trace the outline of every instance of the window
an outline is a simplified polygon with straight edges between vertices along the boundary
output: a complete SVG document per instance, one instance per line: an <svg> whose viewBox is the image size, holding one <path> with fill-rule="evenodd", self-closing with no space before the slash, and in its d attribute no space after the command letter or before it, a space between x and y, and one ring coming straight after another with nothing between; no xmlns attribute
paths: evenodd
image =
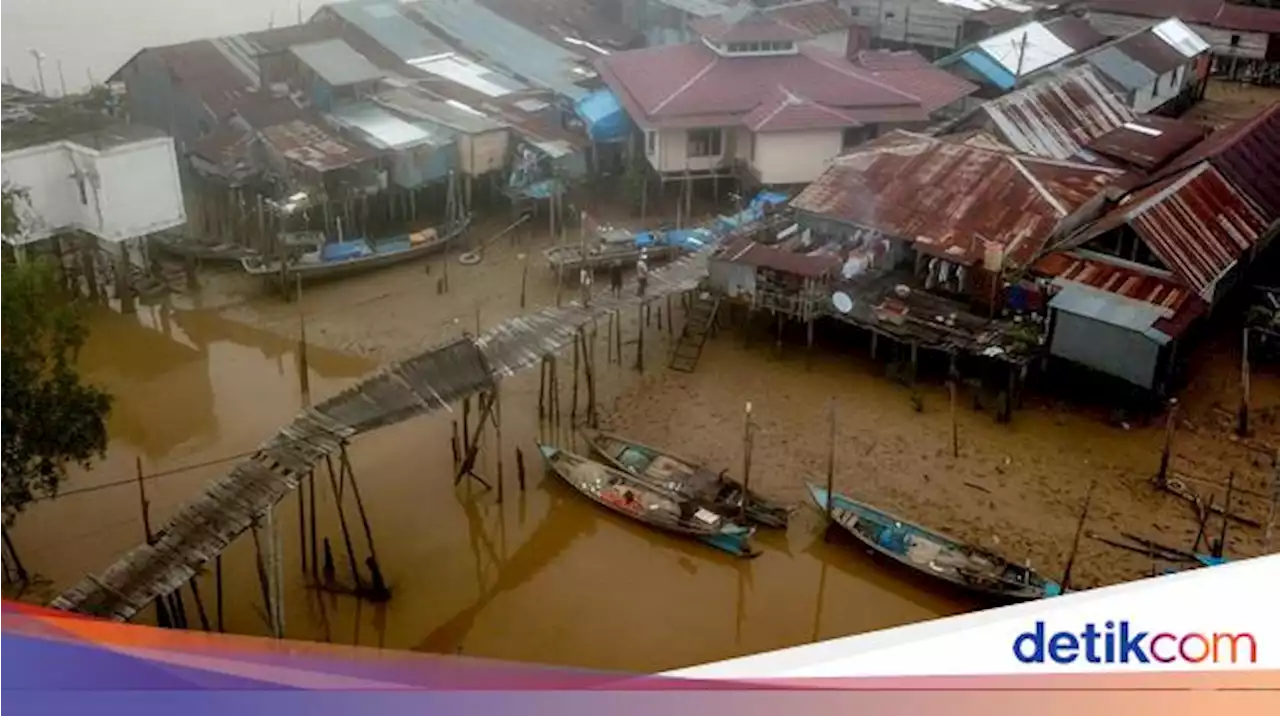
<svg viewBox="0 0 1280 716"><path fill-rule="evenodd" d="M689 130L687 136L687 156L692 158L705 157L719 157L722 153L722 130L718 128L712 129L697 129Z"/></svg>
<svg viewBox="0 0 1280 716"><path fill-rule="evenodd" d="M870 129L866 127L847 127L842 130L842 149L846 150L857 146L868 140L871 135Z"/></svg>
<svg viewBox="0 0 1280 716"><path fill-rule="evenodd" d="M656 131L647 130L645 133L646 156L652 156L656 153L657 143L657 135Z"/></svg>
<svg viewBox="0 0 1280 716"><path fill-rule="evenodd" d="M1241 40L1241 36L1237 34L1233 34L1230 38L1230 47L1239 47Z"/></svg>

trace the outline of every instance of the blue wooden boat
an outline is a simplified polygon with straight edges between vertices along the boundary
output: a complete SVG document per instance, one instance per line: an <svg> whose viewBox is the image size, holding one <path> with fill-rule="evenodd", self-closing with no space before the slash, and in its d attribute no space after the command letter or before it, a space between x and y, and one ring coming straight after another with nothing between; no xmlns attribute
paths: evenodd
<svg viewBox="0 0 1280 716"><path fill-rule="evenodd" d="M916 571L950 583L968 591L1012 601L1028 601L1061 594L1060 585L1040 575L1030 568L1014 564L987 550L960 542L855 500L837 494L832 497L832 518L853 537L876 552ZM809 483L808 488L815 503L825 514L828 509L828 494L826 489Z"/></svg>
<svg viewBox="0 0 1280 716"><path fill-rule="evenodd" d="M556 447L538 443L538 447L548 468L577 491L608 509L664 531L693 538L739 557L753 557L759 555L748 542L755 528L740 525L673 492L661 489L635 476Z"/></svg>

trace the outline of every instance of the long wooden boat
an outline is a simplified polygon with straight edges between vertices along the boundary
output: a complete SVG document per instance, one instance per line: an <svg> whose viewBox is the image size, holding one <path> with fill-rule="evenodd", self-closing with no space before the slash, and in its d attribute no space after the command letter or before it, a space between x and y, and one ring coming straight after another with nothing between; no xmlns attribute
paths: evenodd
<svg viewBox="0 0 1280 716"><path fill-rule="evenodd" d="M284 270L290 277L299 276L305 282L342 278L417 259L441 250L466 229L470 221L469 217L448 226L389 239L371 241L360 239L321 246L292 261L285 261ZM241 261L244 270L251 275L278 276L282 269L280 260L265 260L260 257L249 257Z"/></svg>
<svg viewBox="0 0 1280 716"><path fill-rule="evenodd" d="M242 260L256 256L257 252L253 249L230 242L211 243L190 237L161 235L151 238L152 243L160 252L175 258L184 259L193 259L206 264L239 264Z"/></svg>
<svg viewBox="0 0 1280 716"><path fill-rule="evenodd" d="M675 494L661 489L630 474L556 447L539 443L538 447L548 467L577 491L608 509L664 531L696 539L736 556L753 557L757 555L748 542L755 528L740 525Z"/></svg>
<svg viewBox="0 0 1280 716"><path fill-rule="evenodd" d="M753 491L743 489L742 485L721 473L717 475L696 462L615 434L585 429L580 431L586 443L612 466L648 481L663 489L675 492L723 515L736 516L741 512L748 521L762 526L783 528L787 525L789 513L787 508ZM743 510L744 491L746 504Z"/></svg>
<svg viewBox="0 0 1280 716"><path fill-rule="evenodd" d="M808 488L815 503L825 513L828 508L828 498L833 500L831 513L834 521L859 541L878 553L919 572L947 582L969 591L1010 601L1028 601L1061 594L1060 585L1040 575L1029 567L1016 565L987 550L967 544L920 526L868 505L838 494L829 498L826 488L809 484Z"/></svg>
<svg viewBox="0 0 1280 716"><path fill-rule="evenodd" d="M624 244L597 244L589 247L584 258L581 245L565 244L549 247L543 251L549 267L552 271L576 272L584 268L593 272L605 269L616 261L628 269L633 268L640 257L643 248L632 242ZM648 264L655 264L671 260L679 256L683 251L681 246L665 244L643 246Z"/></svg>

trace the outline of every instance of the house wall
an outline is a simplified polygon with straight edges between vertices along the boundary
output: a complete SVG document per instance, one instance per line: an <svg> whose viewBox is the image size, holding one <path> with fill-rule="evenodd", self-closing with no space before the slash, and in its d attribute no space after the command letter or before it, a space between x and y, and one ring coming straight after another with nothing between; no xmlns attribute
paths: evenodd
<svg viewBox="0 0 1280 716"><path fill-rule="evenodd" d="M71 230L85 231L109 242L119 242L183 224L186 218L173 143L169 138L159 138L113 148L101 152L64 141L4 154L3 173L5 182L28 191L28 204L18 208L27 231L19 243L29 243Z"/></svg>
<svg viewBox="0 0 1280 716"><path fill-rule="evenodd" d="M451 144L441 147L435 147L425 144L396 153L391 162L391 180L398 186L409 189L418 188L433 182L441 181L447 178L449 172L457 166L457 144Z"/></svg>
<svg viewBox="0 0 1280 716"><path fill-rule="evenodd" d="M880 40L947 49L954 49L959 46L964 19L971 11L956 6L943 4L933 0L840 0L840 4L850 11L861 24L868 25L872 28L872 36Z"/></svg>
<svg viewBox="0 0 1280 716"><path fill-rule="evenodd" d="M217 126L219 120L198 97L176 85L168 67L152 52L144 50L118 72L126 87L126 104L129 121L165 131L178 142L178 152Z"/></svg>
<svg viewBox="0 0 1280 716"><path fill-rule="evenodd" d="M461 134L457 136L458 165L464 174L475 176L502 169L504 166L510 143L510 135L507 130L502 129L476 134Z"/></svg>
<svg viewBox="0 0 1280 716"><path fill-rule="evenodd" d="M1194 77L1189 65L1184 65L1173 71L1160 76L1150 85L1133 93L1129 103L1132 109L1138 114L1145 114L1174 99L1184 90L1189 78Z"/></svg>
<svg viewBox="0 0 1280 716"><path fill-rule="evenodd" d="M795 184L812 182L823 172L831 159L840 153L842 146L842 131L832 130L785 132L764 132L755 134L755 153L752 163L761 182L765 184Z"/></svg>
<svg viewBox="0 0 1280 716"><path fill-rule="evenodd" d="M1269 37L1266 33L1233 32L1191 23L1185 23L1211 46L1211 52L1219 56L1262 59L1266 56ZM1111 37L1118 37L1146 28L1155 21L1147 18L1101 12L1091 12L1086 16L1089 23L1100 32ZM1231 43L1234 37L1236 44Z"/></svg>
<svg viewBox="0 0 1280 716"><path fill-rule="evenodd" d="M731 298L739 297L746 298L754 297L756 290L756 274L753 266L728 262L717 258L713 258L708 260L708 280L711 288Z"/></svg>
<svg viewBox="0 0 1280 716"><path fill-rule="evenodd" d="M1147 389L1154 388L1161 346L1139 333L1107 323L1055 309L1051 345L1051 354L1121 379Z"/></svg>

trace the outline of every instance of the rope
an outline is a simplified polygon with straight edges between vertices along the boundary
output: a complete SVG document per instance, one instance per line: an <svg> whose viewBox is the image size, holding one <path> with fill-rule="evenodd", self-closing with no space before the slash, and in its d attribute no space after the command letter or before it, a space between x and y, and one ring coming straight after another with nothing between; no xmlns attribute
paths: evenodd
<svg viewBox="0 0 1280 716"><path fill-rule="evenodd" d="M140 478L145 481L166 477L249 457L257 453L257 449L196 463L189 464L150 474L145 474ZM42 496L32 501L39 502L54 500L59 498L91 493L111 488L124 486L137 485L138 477L128 478L66 491L62 491L52 496Z"/></svg>

